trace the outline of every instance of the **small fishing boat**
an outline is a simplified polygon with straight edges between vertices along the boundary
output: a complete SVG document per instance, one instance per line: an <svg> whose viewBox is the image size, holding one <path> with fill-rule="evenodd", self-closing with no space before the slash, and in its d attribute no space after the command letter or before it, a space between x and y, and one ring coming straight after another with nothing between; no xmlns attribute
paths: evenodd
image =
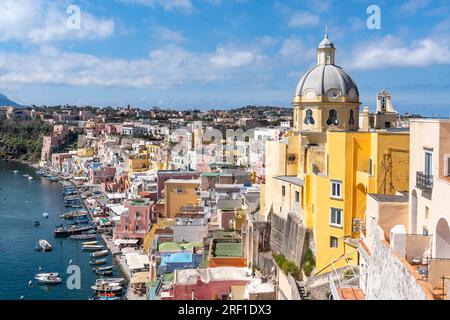
<svg viewBox="0 0 450 320"><path fill-rule="evenodd" d="M61 284L62 282L62 278L58 275L60 274L42 274L39 276L40 275L35 275L35 279L41 284L51 285L52 284Z"/></svg>
<svg viewBox="0 0 450 320"><path fill-rule="evenodd" d="M96 280L96 284L100 284L104 283L120 285L123 286L125 283L125 279L123 278L101 278Z"/></svg>
<svg viewBox="0 0 450 320"><path fill-rule="evenodd" d="M70 239L73 240L87 240L96 239L97 237L98 236L94 233L92 234L86 234L74 235L70 236Z"/></svg>
<svg viewBox="0 0 450 320"><path fill-rule="evenodd" d="M92 265L101 265L106 264L107 260L105 259L100 259L96 260L91 260L90 263Z"/></svg>
<svg viewBox="0 0 450 320"><path fill-rule="evenodd" d="M49 217L49 214L47 213L43 213L43 217L46 219L50 218Z"/></svg>
<svg viewBox="0 0 450 320"><path fill-rule="evenodd" d="M83 251L96 251L104 249L104 246L102 245L83 245L82 248Z"/></svg>
<svg viewBox="0 0 450 320"><path fill-rule="evenodd" d="M93 268L93 272L96 272L109 271L113 269L113 266L108 266L104 267L99 267Z"/></svg>
<svg viewBox="0 0 450 320"><path fill-rule="evenodd" d="M108 255L109 253L109 251L107 250L99 250L101 251L94 252L90 254L91 259L92 258L103 257Z"/></svg>
<svg viewBox="0 0 450 320"><path fill-rule="evenodd" d="M29 180L31 181L35 179L31 176L29 176L28 179Z"/></svg>
<svg viewBox="0 0 450 320"><path fill-rule="evenodd" d="M40 221L36 220L37 221L33 221L35 222L33 223L35 227L41 226L40 225Z"/></svg>
<svg viewBox="0 0 450 320"><path fill-rule="evenodd" d="M72 235L82 234L83 233L87 231L92 230L93 226L81 227L76 226L72 226L68 228L66 227L58 227L54 232L55 237L68 237Z"/></svg>
<svg viewBox="0 0 450 320"><path fill-rule="evenodd" d="M14 170L13 172L14 174L18 174L20 172L18 170Z"/></svg>
<svg viewBox="0 0 450 320"><path fill-rule="evenodd" d="M111 276L113 275L113 271L111 270L107 270L103 271L96 271L95 273L99 276L103 277L104 276Z"/></svg>
<svg viewBox="0 0 450 320"><path fill-rule="evenodd" d="M117 295L122 293L123 287L119 285L111 285L107 283L100 283L102 284L97 284L91 287L95 294L113 294Z"/></svg>
<svg viewBox="0 0 450 320"><path fill-rule="evenodd" d="M93 241L89 242L83 242L82 245L84 246L88 245L86 246L93 245L97 245L98 243L98 241Z"/></svg>
<svg viewBox="0 0 450 320"><path fill-rule="evenodd" d="M46 240L39 240L38 243L38 245L42 251L52 251L53 248L51 244Z"/></svg>

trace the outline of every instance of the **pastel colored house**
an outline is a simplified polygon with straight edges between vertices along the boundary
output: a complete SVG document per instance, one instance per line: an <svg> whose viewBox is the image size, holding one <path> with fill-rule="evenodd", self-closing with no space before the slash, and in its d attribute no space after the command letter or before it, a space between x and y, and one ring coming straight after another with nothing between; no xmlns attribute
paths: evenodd
<svg viewBox="0 0 450 320"><path fill-rule="evenodd" d="M153 208L154 203L149 201L145 199L146 200L130 200L126 201L124 206L128 210L120 217L120 221L116 225L113 234L113 239L138 239L143 240L150 229L153 218Z"/></svg>
<svg viewBox="0 0 450 320"><path fill-rule="evenodd" d="M178 270L174 272L174 276L172 288L163 300L229 300L233 286L244 286L252 280L251 270L246 268L223 267L225 268L215 268Z"/></svg>
<svg viewBox="0 0 450 320"><path fill-rule="evenodd" d="M164 196L165 202L165 207L164 214L166 218L175 218L179 213L182 207L191 206L199 206L199 198L200 180L188 180L172 179L165 181L165 192Z"/></svg>

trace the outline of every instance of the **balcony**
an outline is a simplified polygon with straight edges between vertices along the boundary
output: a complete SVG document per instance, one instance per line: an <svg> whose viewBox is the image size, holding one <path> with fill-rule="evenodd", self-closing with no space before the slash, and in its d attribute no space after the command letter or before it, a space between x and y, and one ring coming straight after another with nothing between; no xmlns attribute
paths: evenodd
<svg viewBox="0 0 450 320"><path fill-rule="evenodd" d="M432 193L433 185L433 176L431 175L427 175L422 172L417 172L416 179L416 187L424 192L431 194Z"/></svg>

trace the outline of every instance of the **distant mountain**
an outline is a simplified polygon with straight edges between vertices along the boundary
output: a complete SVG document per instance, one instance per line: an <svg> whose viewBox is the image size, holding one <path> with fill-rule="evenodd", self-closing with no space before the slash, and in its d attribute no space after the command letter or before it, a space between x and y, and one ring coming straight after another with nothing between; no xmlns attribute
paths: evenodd
<svg viewBox="0 0 450 320"><path fill-rule="evenodd" d="M2 94L0 94L0 107L3 106L10 106L19 107L23 107L23 106L9 99L9 98Z"/></svg>

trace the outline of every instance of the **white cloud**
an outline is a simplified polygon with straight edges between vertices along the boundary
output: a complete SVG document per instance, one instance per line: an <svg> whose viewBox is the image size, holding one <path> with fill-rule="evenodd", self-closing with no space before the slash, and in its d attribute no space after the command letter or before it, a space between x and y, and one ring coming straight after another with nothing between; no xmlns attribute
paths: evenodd
<svg viewBox="0 0 450 320"><path fill-rule="evenodd" d="M115 27L114 21L110 19L98 19L88 12L81 9L81 30L72 30L68 28L66 22L70 15L66 13L67 7L64 7L60 1L59 3L40 0L0 0L0 41L4 41L15 40L20 42L43 43L57 41L78 39L79 40L105 38L113 34Z"/></svg>
<svg viewBox="0 0 450 320"><path fill-rule="evenodd" d="M356 49L348 64L351 67L358 69L377 69L387 67L423 67L442 64L450 64L450 47L448 42L442 41L438 42L432 38L426 38L414 41L411 45L404 44L401 39L393 36L386 36L385 38L368 44L359 44Z"/></svg>
<svg viewBox="0 0 450 320"><path fill-rule="evenodd" d="M9 53L0 51L0 87L6 87L17 85L38 85L101 86L105 87L112 86L161 89L172 88L184 84L190 84L196 82L204 83L219 80L229 79L246 74L254 75L259 72L263 57L253 52L243 50L237 51L222 47L211 53L206 52L194 53L175 45L169 45L150 52L148 58L130 60L99 57L93 55L67 52L53 47L45 47L35 52L24 54Z"/></svg>
<svg viewBox="0 0 450 320"><path fill-rule="evenodd" d="M187 40L181 32L162 26L156 26L154 30L156 38L165 42L174 43L178 44L179 43L185 42Z"/></svg>
<svg viewBox="0 0 450 320"><path fill-rule="evenodd" d="M289 19L288 25L292 28L310 27L317 26L320 22L320 17L317 15L304 11L297 11L293 13L292 13Z"/></svg>

